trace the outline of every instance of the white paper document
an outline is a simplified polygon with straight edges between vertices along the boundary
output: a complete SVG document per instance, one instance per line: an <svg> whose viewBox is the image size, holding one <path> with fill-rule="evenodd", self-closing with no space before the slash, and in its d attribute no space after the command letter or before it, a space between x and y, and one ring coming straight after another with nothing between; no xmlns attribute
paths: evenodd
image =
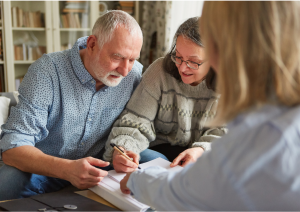
<svg viewBox="0 0 300 212"><path fill-rule="evenodd" d="M112 171L108 171L108 175L96 186L89 189L94 192L114 205L124 211L146 211L150 206L144 204L138 201L130 195L123 194L120 189L120 182L124 177L127 173L118 173L114 170L110 170ZM182 166L178 166L171 168L170 166L170 162L165 160L161 158L157 158L157 159L138 165L143 169L147 168L151 166L159 166L165 168L170 171L177 171L182 170Z"/></svg>

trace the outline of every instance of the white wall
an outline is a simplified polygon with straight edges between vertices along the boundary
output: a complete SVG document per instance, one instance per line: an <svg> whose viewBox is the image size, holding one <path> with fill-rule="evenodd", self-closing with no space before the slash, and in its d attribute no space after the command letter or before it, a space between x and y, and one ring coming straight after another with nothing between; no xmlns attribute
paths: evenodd
<svg viewBox="0 0 300 212"><path fill-rule="evenodd" d="M171 18L171 26L170 35L173 36L181 23L182 23L190 17L201 16L202 12L202 9L204 1L173 1L172 3ZM169 42L168 47L168 51L171 47L172 41L173 37L172 37Z"/></svg>

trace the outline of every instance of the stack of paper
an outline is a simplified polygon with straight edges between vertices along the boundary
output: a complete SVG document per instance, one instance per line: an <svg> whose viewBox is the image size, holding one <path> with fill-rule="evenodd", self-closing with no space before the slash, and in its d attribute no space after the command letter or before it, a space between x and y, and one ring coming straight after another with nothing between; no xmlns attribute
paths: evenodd
<svg viewBox="0 0 300 212"><path fill-rule="evenodd" d="M138 201L130 195L123 194L120 189L120 182L124 177L127 173L118 173L114 170L112 170L108 172L108 175L96 186L89 189L94 192L114 205L124 211L146 211L150 206L144 204ZM157 159L138 165L143 169L147 168L151 166L159 166L165 168L170 171L177 171L182 170L182 167L178 166L170 168L170 162L165 160L161 158L157 158Z"/></svg>

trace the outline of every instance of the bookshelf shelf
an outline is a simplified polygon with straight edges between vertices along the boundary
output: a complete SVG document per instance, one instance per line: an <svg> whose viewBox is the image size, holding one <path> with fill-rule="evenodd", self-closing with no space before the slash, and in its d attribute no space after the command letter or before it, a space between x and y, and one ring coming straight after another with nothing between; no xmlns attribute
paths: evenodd
<svg viewBox="0 0 300 212"><path fill-rule="evenodd" d="M20 83L20 79L26 74L29 66L33 63L44 53L49 53L62 50L62 46L67 45L68 48L73 45L78 38L84 36L91 34L91 28L98 17L98 1L63 1L59 0L47 1L25 1L21 0L17 1L0 1L1 16L0 19L0 38L2 32L2 41L4 41L2 45L4 50L3 61L0 61L0 89L1 87L1 67L3 67L5 88L1 91L11 92L17 90ZM71 13L76 5L84 5L87 12L77 12L78 15L72 17ZM62 28L61 16L67 14L69 28Z"/></svg>
<svg viewBox="0 0 300 212"><path fill-rule="evenodd" d="M91 31L91 29L89 28L60 28L60 31L67 31L65 32L70 31Z"/></svg>
<svg viewBox="0 0 300 212"><path fill-rule="evenodd" d="M31 64L36 61L21 60L16 60L15 59L14 64Z"/></svg>
<svg viewBox="0 0 300 212"><path fill-rule="evenodd" d="M118 1L99 1L95 0L83 1L70 1L56 0L48 1L44 0L38 1L25 1L21 0L17 1L0 1L1 8L0 27L0 32L2 36L3 61L0 61L0 84L1 82L1 65L3 68L4 76L5 92L11 92L16 90L18 83L16 80L24 76L27 72L29 66L44 53L49 53L63 50L72 47L78 38L91 35L92 28L99 15L99 2L103 2L108 5L107 9L114 9L110 7ZM138 21L139 2L134 0L134 16ZM29 14L29 21L27 16Z"/></svg>
<svg viewBox="0 0 300 212"><path fill-rule="evenodd" d="M12 30L17 31L45 31L45 28L30 27L12 27Z"/></svg>

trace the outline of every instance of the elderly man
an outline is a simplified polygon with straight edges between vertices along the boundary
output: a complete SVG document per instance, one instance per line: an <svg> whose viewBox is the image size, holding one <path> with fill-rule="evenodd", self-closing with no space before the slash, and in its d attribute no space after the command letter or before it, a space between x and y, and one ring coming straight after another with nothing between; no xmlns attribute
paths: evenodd
<svg viewBox="0 0 300 212"><path fill-rule="evenodd" d="M2 128L0 147L1 156L5 164L0 170L0 200L28 197L33 195L57 191L71 184L81 189L89 188L100 182L107 173L109 163L101 160L104 150L104 146L112 125L124 108L134 90L140 82L142 70L142 65L135 60L139 58L142 42L142 32L137 22L127 13L120 11L111 11L97 19L93 28L91 36L78 39L72 49L44 55L34 63L30 67L19 89L19 104L13 108L7 122Z"/></svg>

